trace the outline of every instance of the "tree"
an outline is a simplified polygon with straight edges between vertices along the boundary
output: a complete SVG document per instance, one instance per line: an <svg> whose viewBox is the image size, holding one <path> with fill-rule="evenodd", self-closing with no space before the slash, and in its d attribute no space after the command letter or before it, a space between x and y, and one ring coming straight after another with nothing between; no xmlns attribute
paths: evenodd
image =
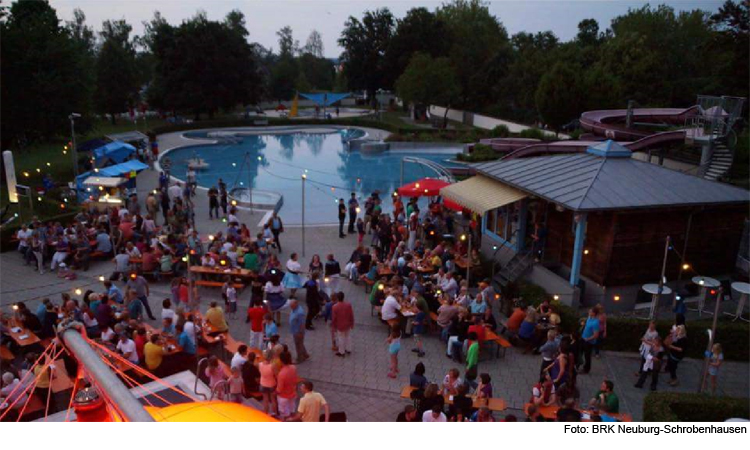
<svg viewBox="0 0 750 450"><path fill-rule="evenodd" d="M557 132L567 123L576 118L581 112L582 99L585 93L580 89L581 85L580 75L581 67L560 60L542 77L536 90L536 106L543 121Z"/></svg>
<svg viewBox="0 0 750 450"><path fill-rule="evenodd" d="M462 106L475 108L487 105L490 98L487 93L492 89L497 80L488 79L485 75L490 69L493 62L501 62L506 59L498 54L510 51L507 33L504 27L489 11L487 5L479 0L455 0L439 8L436 16L445 22L451 39L451 45L448 53L461 85L462 99Z"/></svg>
<svg viewBox="0 0 750 450"><path fill-rule="evenodd" d="M385 57L386 73L390 75L387 85L392 85L397 77L403 73L413 56L418 52L430 55L434 58L447 56L449 44L451 40L446 24L433 13L423 7L410 9L404 18L397 21L395 33L389 43Z"/></svg>
<svg viewBox="0 0 750 450"><path fill-rule="evenodd" d="M323 58L324 54L324 47L321 34L316 30L312 30L307 40L305 45L302 50L302 54L309 54L317 58Z"/></svg>
<svg viewBox="0 0 750 450"><path fill-rule="evenodd" d="M100 36L102 43L96 61L96 72L97 80L95 96L95 104L97 112L110 115L112 125L116 120L116 114L124 112L136 105L140 88L138 69L134 45L130 38L132 27L123 20L116 21L105 21Z"/></svg>
<svg viewBox="0 0 750 450"><path fill-rule="evenodd" d="M581 45L586 46L594 45L598 43L600 39L599 28L598 22L594 19L585 19L578 23L578 33L576 39Z"/></svg>
<svg viewBox="0 0 750 450"><path fill-rule="evenodd" d="M366 11L361 22L356 18L350 16L346 22L339 43L344 49L341 57L349 88L365 90L371 102L375 102L375 94L377 90L387 86L388 73L385 64L385 53L394 32L394 17L386 7L373 11Z"/></svg>
<svg viewBox="0 0 750 450"><path fill-rule="evenodd" d="M219 110L258 102L261 84L256 64L254 49L246 40L247 33L237 13L232 11L224 22L209 21L205 13L200 13L176 27L172 27L157 14L147 28L145 39L155 57L154 78L148 90L149 104L172 111L183 110L192 111L197 120L204 111L211 117Z"/></svg>
<svg viewBox="0 0 750 450"><path fill-rule="evenodd" d="M448 58L444 57L434 59L427 54L417 53L412 58L406 69L396 82L396 91L398 95L404 102L419 105L428 106L432 104L445 106L444 126L447 121L448 111L453 103L458 99L460 88L458 80Z"/></svg>
<svg viewBox="0 0 750 450"><path fill-rule="evenodd" d="M289 100L294 96L296 84L299 77L299 71L296 62L291 58L282 58L271 69L269 85L271 98L278 101Z"/></svg>
<svg viewBox="0 0 750 450"><path fill-rule="evenodd" d="M734 1L728 0L720 7L719 11L710 18L712 24L718 35L711 45L711 51L723 55L717 74L721 79L722 85L726 90L721 93L748 98L750 94L747 81L750 77L750 63L748 55L750 55L750 0L742 0L736 3ZM745 108L747 111L747 102Z"/></svg>
<svg viewBox="0 0 750 450"><path fill-rule="evenodd" d="M68 116L72 111L85 115L76 129L81 130L87 123L86 117L90 111L91 94L93 86L85 48L76 41L68 28L61 27L55 10L45 1L23 1L13 3L6 12L6 18L0 22L0 58L2 62L0 69L2 103L0 107L2 116L2 145L18 148L35 140L70 134Z"/></svg>
<svg viewBox="0 0 750 450"><path fill-rule="evenodd" d="M279 47L279 56L282 58L292 58L298 51L299 43L293 39L293 29L289 26L285 26L276 33L278 37Z"/></svg>

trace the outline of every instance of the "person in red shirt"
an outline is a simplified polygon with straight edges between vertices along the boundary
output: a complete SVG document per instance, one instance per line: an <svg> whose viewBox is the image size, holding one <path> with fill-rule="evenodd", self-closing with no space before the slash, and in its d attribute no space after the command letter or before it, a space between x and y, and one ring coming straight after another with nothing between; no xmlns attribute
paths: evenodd
<svg viewBox="0 0 750 450"><path fill-rule="evenodd" d="M136 347L136 352L140 361L145 361L144 350L145 345L148 341L146 330L144 327L139 327L136 332L133 339Z"/></svg>
<svg viewBox="0 0 750 450"><path fill-rule="evenodd" d="M155 254L150 247L146 247L142 255L142 265L141 265L143 273L149 273L157 271L157 266L159 262Z"/></svg>
<svg viewBox="0 0 750 450"><path fill-rule="evenodd" d="M262 345L264 332L263 331L263 321L264 317L267 312L265 308L262 305L262 300L256 298L248 309L247 312L247 322L251 323L250 341L249 346L256 349L261 349Z"/></svg>
<svg viewBox="0 0 750 450"><path fill-rule="evenodd" d="M279 415L282 420L293 415L296 411L295 403L297 395L297 385L299 382L296 366L292 365L292 355L288 352L282 352L279 357L282 366L277 376L277 383L276 390L277 394Z"/></svg>
<svg viewBox="0 0 750 450"><path fill-rule="evenodd" d="M344 292L335 293L336 301L332 308L332 313L331 326L336 335L337 351L337 356L343 357L347 354L350 354L352 349L350 332L354 327L354 320L353 309L351 305L345 301Z"/></svg>
<svg viewBox="0 0 750 450"><path fill-rule="evenodd" d="M467 333L472 333L472 332L476 333L477 341L482 344L486 338L486 329L483 323L481 316L475 316L474 320L474 324L469 327Z"/></svg>

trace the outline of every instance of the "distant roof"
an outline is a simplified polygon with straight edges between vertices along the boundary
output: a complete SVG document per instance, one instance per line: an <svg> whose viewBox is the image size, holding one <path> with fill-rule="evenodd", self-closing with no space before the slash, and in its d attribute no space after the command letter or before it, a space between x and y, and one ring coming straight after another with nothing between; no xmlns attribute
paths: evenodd
<svg viewBox="0 0 750 450"><path fill-rule="evenodd" d="M716 204L745 203L750 201L750 191L675 171L661 166L625 157L618 146L601 144L584 153L531 157L485 163L475 166L478 172L502 182L575 211L588 211ZM603 151L606 156L598 156L594 153Z"/></svg>
<svg viewBox="0 0 750 450"><path fill-rule="evenodd" d="M138 131L130 131L126 132L106 135L106 137L113 141L134 142L144 140L148 140L148 136Z"/></svg>

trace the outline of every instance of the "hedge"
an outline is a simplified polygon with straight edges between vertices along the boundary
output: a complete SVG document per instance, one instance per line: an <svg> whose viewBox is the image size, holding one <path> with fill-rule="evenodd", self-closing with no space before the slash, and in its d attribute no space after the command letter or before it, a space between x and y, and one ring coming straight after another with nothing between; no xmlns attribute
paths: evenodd
<svg viewBox="0 0 750 450"><path fill-rule="evenodd" d="M726 397L713 397L706 394L688 393L654 392L647 395L644 400L643 409L643 420L647 422L718 422L733 418L739 418L750 419L750 406L747 399Z"/></svg>
<svg viewBox="0 0 750 450"><path fill-rule="evenodd" d="M640 340L648 326L648 321L628 318L609 317L607 321L607 338L604 342L603 348L607 350L636 352L640 344ZM728 322L719 321L716 332L716 342L722 343L724 357L728 360L745 361L750 361L750 326L744 323ZM712 325L711 319L686 322L689 344L685 356L702 359L708 343L706 329L710 329ZM657 329L662 337L667 336L674 322L667 320L658 320Z"/></svg>

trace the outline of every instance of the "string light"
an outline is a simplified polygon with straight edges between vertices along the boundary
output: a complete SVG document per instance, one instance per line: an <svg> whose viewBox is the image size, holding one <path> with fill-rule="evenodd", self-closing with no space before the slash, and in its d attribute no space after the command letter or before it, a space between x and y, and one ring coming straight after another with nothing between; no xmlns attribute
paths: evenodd
<svg viewBox="0 0 750 450"><path fill-rule="evenodd" d="M589 254L589 250L587 249L584 250L584 255L588 255Z"/></svg>
<svg viewBox="0 0 750 450"><path fill-rule="evenodd" d="M25 171L24 170L23 174L25 177L29 177L30 176L29 172Z"/></svg>
<svg viewBox="0 0 750 450"><path fill-rule="evenodd" d="M41 202L42 201L42 197L38 197L37 200Z"/></svg>
<svg viewBox="0 0 750 450"><path fill-rule="evenodd" d="M356 207L355 212L356 210L357 215L358 214L361 212L361 208L360 207Z"/></svg>
<svg viewBox="0 0 750 450"><path fill-rule="evenodd" d="M231 204L233 205L231 206L237 206L237 202L236 200L232 200Z"/></svg>
<svg viewBox="0 0 750 450"><path fill-rule="evenodd" d="M49 162L48 162L45 164L49 167L51 167L51 163Z"/></svg>
<svg viewBox="0 0 750 450"><path fill-rule="evenodd" d="M690 266L689 264L685 263L684 265L683 263L682 269L685 270L689 270Z"/></svg>
<svg viewBox="0 0 750 450"><path fill-rule="evenodd" d="M39 173L41 173L41 169L40 168L36 168L36 172Z"/></svg>
<svg viewBox="0 0 750 450"><path fill-rule="evenodd" d="M81 295L82 294L82 290L80 288L76 288L74 292L76 296L77 295Z"/></svg>
<svg viewBox="0 0 750 450"><path fill-rule="evenodd" d="M100 282L104 282L105 281L105 277L103 276L99 276L98 278Z"/></svg>
<svg viewBox="0 0 750 450"><path fill-rule="evenodd" d="M614 301L616 302L620 301L620 297L621 298L619 295L615 295L614 297Z"/></svg>
<svg viewBox="0 0 750 450"><path fill-rule="evenodd" d="M553 295L553 300L557 301L560 298L559 295Z"/></svg>
<svg viewBox="0 0 750 450"><path fill-rule="evenodd" d="M211 242L212 241L214 240L214 236L210 234L209 233L208 238Z"/></svg>
<svg viewBox="0 0 750 450"><path fill-rule="evenodd" d="M61 209L65 209L65 204L63 203L61 203L60 206Z"/></svg>

